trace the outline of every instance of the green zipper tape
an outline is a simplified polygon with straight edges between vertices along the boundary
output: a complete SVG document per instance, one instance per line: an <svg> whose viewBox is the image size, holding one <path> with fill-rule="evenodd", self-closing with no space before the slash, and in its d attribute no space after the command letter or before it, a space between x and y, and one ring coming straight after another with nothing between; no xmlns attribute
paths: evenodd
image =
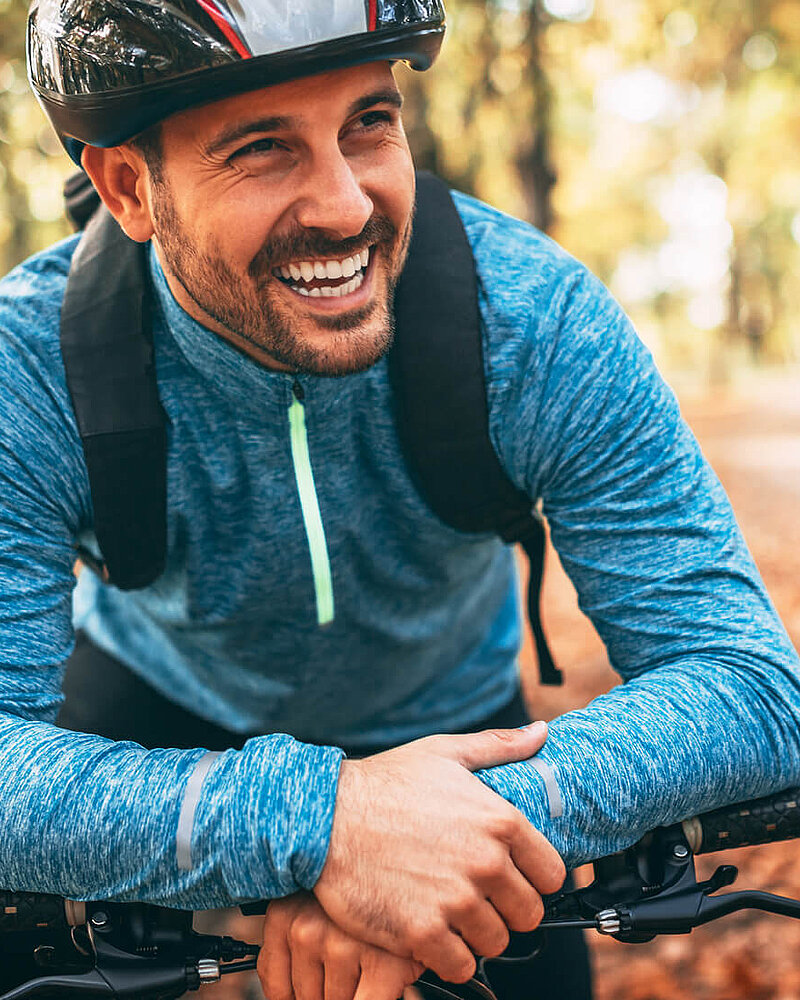
<svg viewBox="0 0 800 1000"><path fill-rule="evenodd" d="M316 599L318 624L323 627L334 620L334 608L333 589L329 557L310 458L304 408L303 404L295 396L289 409L289 416L291 447L295 475L309 547Z"/></svg>

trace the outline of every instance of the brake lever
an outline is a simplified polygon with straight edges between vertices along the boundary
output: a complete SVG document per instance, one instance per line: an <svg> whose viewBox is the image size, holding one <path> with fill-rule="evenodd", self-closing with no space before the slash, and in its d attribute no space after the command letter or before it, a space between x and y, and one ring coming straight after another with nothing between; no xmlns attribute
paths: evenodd
<svg viewBox="0 0 800 1000"><path fill-rule="evenodd" d="M631 935L638 936L644 934L673 934L690 933L692 929L725 915L745 909L753 909L800 918L800 902L789 898L758 891L743 891L726 894L718 897L709 896L699 885L697 893L689 891L664 899L650 899L627 907L623 906L610 909L598 915L601 933L611 934L621 940L628 940Z"/></svg>
<svg viewBox="0 0 800 1000"><path fill-rule="evenodd" d="M188 991L197 989L203 981L202 972L195 967L173 961L160 961L123 951L99 937L94 940L95 964L89 971L81 973L53 974L32 979L3 994L0 1000L33 1000L37 997L57 997L61 1000L78 1000L81 996L109 1000L134 1000L139 997L156 997L160 1000L173 1000Z"/></svg>
<svg viewBox="0 0 800 1000"><path fill-rule="evenodd" d="M627 943L645 942L660 934L682 934L724 915L749 908L800 918L800 901L758 891L744 891L715 896L717 890L733 884L738 874L736 867L728 865L719 866L708 880L697 882L693 855L680 827L676 825L659 831L625 851L595 863L595 879L589 887L559 894L548 901L541 927L552 930L581 927L593 929Z"/></svg>

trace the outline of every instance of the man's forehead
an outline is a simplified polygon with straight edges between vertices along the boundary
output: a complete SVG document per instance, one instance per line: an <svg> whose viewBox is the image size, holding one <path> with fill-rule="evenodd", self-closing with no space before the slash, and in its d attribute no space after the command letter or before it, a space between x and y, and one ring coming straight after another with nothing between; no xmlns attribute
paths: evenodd
<svg viewBox="0 0 800 1000"><path fill-rule="evenodd" d="M250 91L177 114L164 125L178 133L188 131L204 145L214 143L217 138L245 123L261 121L267 129L297 126L320 119L335 122L336 118L358 110L358 105L375 102L374 98L384 97L397 104L401 101L394 78L391 63L376 62L307 77Z"/></svg>

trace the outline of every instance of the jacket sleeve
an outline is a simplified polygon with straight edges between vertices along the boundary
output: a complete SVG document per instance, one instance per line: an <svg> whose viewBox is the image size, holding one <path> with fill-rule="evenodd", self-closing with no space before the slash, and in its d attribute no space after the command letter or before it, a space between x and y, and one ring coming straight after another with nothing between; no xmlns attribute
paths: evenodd
<svg viewBox="0 0 800 1000"><path fill-rule="evenodd" d="M739 801L800 783L800 664L747 550L728 501L648 353L607 291L593 277L574 267L530 318L523 335L506 340L490 376L490 407L497 451L516 484L542 499L556 549L577 590L581 609L591 618L623 683L582 709L555 719L540 758L552 767L563 802L563 815L552 817L541 777L524 763L495 768L483 779L519 807L559 850L570 867L626 847L652 828L728 802Z"/></svg>
<svg viewBox="0 0 800 1000"><path fill-rule="evenodd" d="M314 884L324 863L333 815L340 750L304 745L283 734L259 738L214 759L202 785L181 866L178 857L178 827L188 782L205 751L153 750L62 730L53 725L59 705L62 668L73 646L71 615L73 540L91 521L91 505L80 443L63 381L56 331L58 291L63 289L63 270L28 265L5 280L0 298L0 796L3 818L0 840L0 888L60 893L75 898L142 899L195 909L227 906L242 900L280 896Z"/></svg>

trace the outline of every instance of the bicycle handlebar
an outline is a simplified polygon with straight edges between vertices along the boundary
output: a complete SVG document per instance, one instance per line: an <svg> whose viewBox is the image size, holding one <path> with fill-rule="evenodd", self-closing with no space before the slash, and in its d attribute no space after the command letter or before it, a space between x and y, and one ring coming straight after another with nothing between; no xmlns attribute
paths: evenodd
<svg viewBox="0 0 800 1000"><path fill-rule="evenodd" d="M800 788L793 788L776 794L746 803L741 803L716 809L684 822L682 826L692 853L696 855L710 853L729 848L735 848L800 838Z"/></svg>
<svg viewBox="0 0 800 1000"><path fill-rule="evenodd" d="M52 894L0 891L0 958L0 1000L31 1000L39 994L94 995L105 1000L169 1000L229 973L255 968L257 947L230 938L197 934L192 928L192 913L141 903L91 902L77 903ZM751 908L800 918L800 902L760 892L713 893L736 880L736 868L722 865L708 881L697 883L693 855L800 837L800 787L760 799L714 810L679 824L654 830L631 848L594 862L595 880L590 886L547 897L540 932L577 927L590 928L628 942L645 941L660 933L687 933L695 927L737 910ZM426 1000L495 1000L486 969L501 958L480 960L477 977L466 986L445 985L427 972L417 984ZM8 990L8 969L17 970L12 990ZM253 905L241 908L247 912L264 912Z"/></svg>
<svg viewBox="0 0 800 1000"><path fill-rule="evenodd" d="M48 894L0 891L0 935L38 929L44 929L52 931L62 931L75 924L69 919L70 912L78 916L77 908L62 897Z"/></svg>
<svg viewBox="0 0 800 1000"><path fill-rule="evenodd" d="M684 821L681 825L691 852L695 855L706 854L722 850L800 838L800 788L792 788L763 798L720 808ZM83 904L76 904L56 895L33 893L0 891L0 935L17 931L40 929L61 930L84 923Z"/></svg>

